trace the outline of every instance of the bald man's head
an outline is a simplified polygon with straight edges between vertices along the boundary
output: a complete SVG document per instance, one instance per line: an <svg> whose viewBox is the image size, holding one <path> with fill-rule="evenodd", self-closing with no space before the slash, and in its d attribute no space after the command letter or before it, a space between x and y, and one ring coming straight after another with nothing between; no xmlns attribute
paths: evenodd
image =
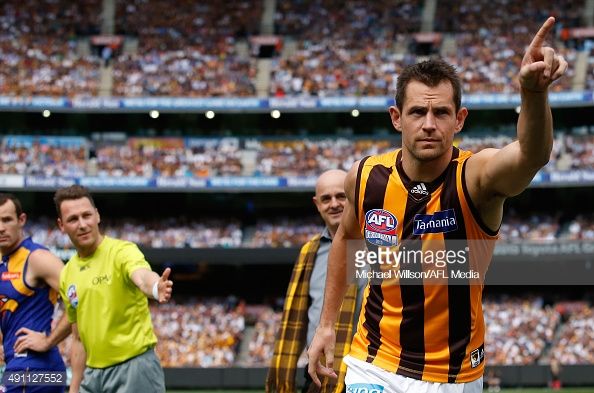
<svg viewBox="0 0 594 393"><path fill-rule="evenodd" d="M333 237L339 225L343 210L347 200L344 188L344 184L347 173L342 170L328 170L320 175L316 184L316 193L313 200L321 216Z"/></svg>

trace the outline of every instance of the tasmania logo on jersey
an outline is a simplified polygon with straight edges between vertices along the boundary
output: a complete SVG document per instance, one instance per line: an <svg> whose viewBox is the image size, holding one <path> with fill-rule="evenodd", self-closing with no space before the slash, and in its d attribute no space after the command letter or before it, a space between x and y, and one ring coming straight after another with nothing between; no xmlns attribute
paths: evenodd
<svg viewBox="0 0 594 393"><path fill-rule="evenodd" d="M398 222L395 216L389 211L382 209L372 209L367 212L365 218L365 239L372 244L379 246L395 246L398 244L397 227Z"/></svg>
<svg viewBox="0 0 594 393"><path fill-rule="evenodd" d="M79 301L76 290L76 286L73 284L68 287L67 292L67 296L72 307L76 309L78 305L78 301Z"/></svg>
<svg viewBox="0 0 594 393"><path fill-rule="evenodd" d="M433 214L416 214L414 220L413 235L421 235L427 233L441 233L450 232L458 229L456 217L454 209L449 209L442 211L438 211Z"/></svg>

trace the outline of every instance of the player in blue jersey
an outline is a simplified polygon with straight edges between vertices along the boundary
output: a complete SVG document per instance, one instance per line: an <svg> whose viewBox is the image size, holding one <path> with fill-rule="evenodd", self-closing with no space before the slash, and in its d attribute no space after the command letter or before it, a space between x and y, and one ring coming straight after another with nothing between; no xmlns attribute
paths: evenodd
<svg viewBox="0 0 594 393"><path fill-rule="evenodd" d="M6 367L3 382L0 386L0 392L63 392L66 381L59 385L49 385L40 379L38 375L32 376L35 371L52 372L55 381L66 378L58 376L57 372L65 372L65 366L56 345L70 333L71 329L66 318L62 318L55 329L51 332L51 324L55 305L58 298L59 276L63 266L63 262L44 247L25 237L23 230L27 218L18 199L12 194L0 194L0 252L2 256L0 267L0 326L2 333ZM29 377L25 379L17 371L28 371ZM13 384L23 379L25 383ZM14 375L11 381L6 377Z"/></svg>

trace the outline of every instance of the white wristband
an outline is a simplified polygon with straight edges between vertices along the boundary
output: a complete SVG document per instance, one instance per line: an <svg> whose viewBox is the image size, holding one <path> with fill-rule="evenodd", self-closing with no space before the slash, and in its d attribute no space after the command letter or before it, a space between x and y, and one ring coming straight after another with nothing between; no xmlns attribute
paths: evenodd
<svg viewBox="0 0 594 393"><path fill-rule="evenodd" d="M159 299L158 286L159 280L157 280L154 284L152 290L152 295L154 299L158 301Z"/></svg>

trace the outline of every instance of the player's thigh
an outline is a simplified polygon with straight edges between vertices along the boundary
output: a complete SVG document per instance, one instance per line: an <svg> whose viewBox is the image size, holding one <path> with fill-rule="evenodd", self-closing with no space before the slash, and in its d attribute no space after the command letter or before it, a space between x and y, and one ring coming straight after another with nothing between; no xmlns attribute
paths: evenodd
<svg viewBox="0 0 594 393"><path fill-rule="evenodd" d="M346 389L347 393L456 393L482 393L483 389L483 378L469 383L460 383L456 384L428 382L406 377L389 372L366 362L348 356L343 360L348 365L345 380Z"/></svg>
<svg viewBox="0 0 594 393"><path fill-rule="evenodd" d="M79 389L79 393L91 393L100 392L102 388L101 384L101 380L103 375L104 370L86 367L83 374L83 378Z"/></svg>
<svg viewBox="0 0 594 393"><path fill-rule="evenodd" d="M354 358L350 356L346 356L343 360L347 367L345 378L346 393L405 393L405 390L401 390L396 386L392 386L393 382L389 380L395 375L370 364Z"/></svg>
<svg viewBox="0 0 594 393"><path fill-rule="evenodd" d="M164 393L165 391L163 370L152 348L143 354L129 360L117 366L111 367L108 373L104 375L103 386L103 392L108 393Z"/></svg>

